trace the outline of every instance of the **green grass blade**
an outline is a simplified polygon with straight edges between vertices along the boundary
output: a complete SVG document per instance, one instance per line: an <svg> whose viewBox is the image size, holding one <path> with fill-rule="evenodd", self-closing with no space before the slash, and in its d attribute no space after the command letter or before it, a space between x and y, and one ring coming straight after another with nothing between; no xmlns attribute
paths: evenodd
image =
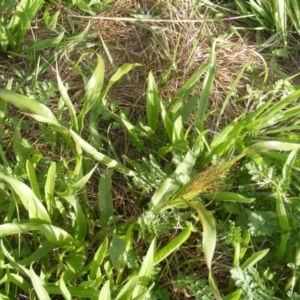
<svg viewBox="0 0 300 300"><path fill-rule="evenodd" d="M171 110L176 102L178 101L182 101L182 104L190 94L196 84L205 72L210 66L210 64L208 63L203 65L188 79L188 80L180 89L174 97L168 107L169 110Z"/></svg>
<svg viewBox="0 0 300 300"><path fill-rule="evenodd" d="M101 96L102 99L104 99L109 91L116 82L120 80L123 76L130 72L133 68L137 66L142 66L139 64L132 64L126 63L122 65L117 71L110 79L104 93Z"/></svg>
<svg viewBox="0 0 300 300"><path fill-rule="evenodd" d="M21 274L27 277L28 278L30 278L30 271L26 268L18 263L17 263L15 259L5 247L4 244L3 239L1 239L0 242L0 247L3 254L8 261L10 266L16 271L20 274Z"/></svg>
<svg viewBox="0 0 300 300"><path fill-rule="evenodd" d="M28 152L28 151L24 145L23 144L22 135L21 137L20 131L22 120L23 119L21 119L16 126L14 131L13 138L13 148L17 161L19 161L22 166L25 167L27 160L31 159L30 158Z"/></svg>
<svg viewBox="0 0 300 300"><path fill-rule="evenodd" d="M58 36L51 38L45 39L38 41L34 41L32 45L25 49L26 53L31 54L29 53L40 51L44 49L48 49L52 47L56 47L60 45L64 37L65 32L61 32Z"/></svg>
<svg viewBox="0 0 300 300"><path fill-rule="evenodd" d="M62 81L58 72L59 71L56 71L58 86L59 91L62 99L67 108L68 108L72 123L72 127L74 130L74 131L78 132L78 122L75 109L71 100L69 97L67 90ZM57 66L56 68L58 68Z"/></svg>
<svg viewBox="0 0 300 300"><path fill-rule="evenodd" d="M77 244L73 237L66 232L62 229L54 226L45 224L29 223L22 223L18 224L14 223L7 223L0 225L0 238L16 234L20 234L25 232L34 231L40 231L43 233L50 243L61 247L65 247L71 244L75 245Z"/></svg>
<svg viewBox="0 0 300 300"><path fill-rule="evenodd" d="M202 241L204 254L208 269L211 273L211 266L216 244L216 227L215 220L211 212L208 211L200 202L192 201L186 203L192 208L197 211L199 220L203 228L203 236Z"/></svg>
<svg viewBox="0 0 300 300"><path fill-rule="evenodd" d="M214 192L216 193L205 194L201 194L201 198L202 197L206 199L218 201L227 201L241 203L251 203L255 201L255 198L249 198L239 194L230 192Z"/></svg>
<svg viewBox="0 0 300 300"><path fill-rule="evenodd" d="M241 289L239 289L223 297L223 300L239 300L242 293Z"/></svg>
<svg viewBox="0 0 300 300"><path fill-rule="evenodd" d="M293 150L289 155L283 167L282 172L282 178L280 181L279 185L281 192L282 193L283 193L287 192L289 187L292 175L292 172L295 164L297 160L297 156L298 152L297 150Z"/></svg>
<svg viewBox="0 0 300 300"><path fill-rule="evenodd" d="M38 249L31 254L31 255L26 257L19 262L21 264L19 265L27 266L33 263L38 261L49 254L53 249L54 247L54 245L47 240L46 240L41 243L41 245L37 248Z"/></svg>
<svg viewBox="0 0 300 300"><path fill-rule="evenodd" d="M121 164L105 155L99 152L89 144L85 141L78 135L74 132L75 131L70 130L72 136L75 141L79 144L82 149L93 157L98 161L110 168L112 168L117 171L131 177L135 176L135 173Z"/></svg>
<svg viewBox="0 0 300 300"><path fill-rule="evenodd" d="M175 148L182 144L186 145L184 138L184 131L182 119L182 116L177 116L179 117L175 120L173 129L172 138L172 144Z"/></svg>
<svg viewBox="0 0 300 300"><path fill-rule="evenodd" d="M47 176L44 190L45 194L45 202L46 200L47 209L50 215L52 214L52 210L53 210L52 206L54 202L55 181L56 171L56 164L54 161L50 166L47 173Z"/></svg>
<svg viewBox="0 0 300 300"><path fill-rule="evenodd" d="M56 119L53 113L44 105L32 99L22 95L16 93L9 90L1 89L0 90L0 99L1 99L13 105L26 112L31 112L35 114L55 122L56 124Z"/></svg>
<svg viewBox="0 0 300 300"><path fill-rule="evenodd" d="M33 269L32 265L31 263L30 270L30 276L32 284L33 284L34 290L39 300L52 300L44 287L44 286L43 282L41 278L37 276Z"/></svg>
<svg viewBox="0 0 300 300"><path fill-rule="evenodd" d="M139 276L137 284L133 292L132 297L133 298L134 298L145 292L148 288L148 284L150 280L150 277L152 273L154 265L154 258L156 250L156 239L153 239L153 240L150 245L146 255L144 258L141 268L139 272Z"/></svg>
<svg viewBox="0 0 300 300"><path fill-rule="evenodd" d="M147 98L146 108L148 125L155 132L157 126L159 113L160 111L160 101L158 93L158 89L155 80L151 71L150 70L148 77Z"/></svg>
<svg viewBox="0 0 300 300"><path fill-rule="evenodd" d="M241 70L230 88L229 92L227 94L220 111L218 114L218 118L214 130L217 132L219 129L219 125L224 112L227 105L233 93L236 89L236 88L246 69L249 65L249 63L247 63Z"/></svg>
<svg viewBox="0 0 300 300"><path fill-rule="evenodd" d="M131 137L134 145L139 151L145 150L144 143L143 139L140 138L138 134L140 130L137 126L135 126L128 120L123 112L121 112L120 115L121 120L126 129Z"/></svg>
<svg viewBox="0 0 300 300"><path fill-rule="evenodd" d="M62 197L71 196L76 195L80 190L84 188L98 166L99 165L95 165L95 166L89 173L84 176L74 184L68 186L66 190L63 192L57 192L58 195Z"/></svg>
<svg viewBox="0 0 300 300"><path fill-rule="evenodd" d="M29 214L29 218L33 221L39 221L43 223L51 223L51 221L46 209L45 208L42 203L37 197L33 191L26 185L22 182L16 179L12 178L0 173L0 179L1 179L9 184L14 191L19 197L22 202L23 205L28 212Z"/></svg>
<svg viewBox="0 0 300 300"><path fill-rule="evenodd" d="M241 267L242 269L246 269L253 266L259 261L268 253L270 249L263 249L265 250L258 251L253 254L243 263Z"/></svg>
<svg viewBox="0 0 300 300"><path fill-rule="evenodd" d="M204 119L205 113L209 99L215 75L216 69L216 55L215 51L216 45L216 40L215 40L212 45L211 54L211 60L209 64L206 76L204 80L201 92L198 107L197 118L198 128L201 132L204 130L203 125L205 120Z"/></svg>
<svg viewBox="0 0 300 300"><path fill-rule="evenodd" d="M210 212L198 201L186 201L187 205L197 211L199 220L203 228L203 236L202 240L203 250L205 258L209 272L209 276L208 280L211 287L216 298L221 300L221 298L217 287L214 281L212 274L212 261L215 249L216 243L216 225L215 220L211 212Z"/></svg>
<svg viewBox="0 0 300 300"><path fill-rule="evenodd" d="M96 67L92 75L85 88L85 94L83 100L83 107L79 115L77 120L78 122L78 132L81 133L83 129L84 123L84 119L86 115L90 110L98 99L99 99L100 93L101 90L103 85L104 79L104 75L105 69L104 62L101 56L97 54L97 58L98 62Z"/></svg>
<svg viewBox="0 0 300 300"><path fill-rule="evenodd" d="M154 265L158 264L159 263L172 253L178 249L189 237L192 231L192 225L190 222L188 225L181 233L171 240L171 242L169 243L156 253L154 257Z"/></svg>
<svg viewBox="0 0 300 300"><path fill-rule="evenodd" d="M122 287L116 298L116 300L128 300L130 299L133 292L137 284L138 278L138 276L133 276L135 277L130 278L126 284Z"/></svg>
<svg viewBox="0 0 300 300"><path fill-rule="evenodd" d="M186 155L184 159L177 167L173 174L168 177L164 181L160 186L155 192L152 198L150 203L151 209L155 212L159 212L165 208L168 204L168 202L171 198L182 185L186 181L183 177L183 182L179 180L181 175L189 176L196 161L196 157L193 152L189 151Z"/></svg>
<svg viewBox="0 0 300 300"><path fill-rule="evenodd" d="M109 300L111 300L110 283L110 282L108 279L103 286L100 292L99 297L98 299L100 300L104 299Z"/></svg>
<svg viewBox="0 0 300 300"><path fill-rule="evenodd" d="M27 160L26 165L26 169L27 173L30 183L32 190L35 194L38 197L36 198L42 199L40 191L39 186L35 172L35 170L33 166L29 160Z"/></svg>
<svg viewBox="0 0 300 300"><path fill-rule="evenodd" d="M13 283L20 288L26 293L31 287L30 286L25 280L23 277L17 274L11 273L9 273L8 276L7 281ZM0 299L2 300L1 296Z"/></svg>
<svg viewBox="0 0 300 300"><path fill-rule="evenodd" d="M106 237L97 250L90 265L90 273L89 278L93 280L94 279L96 278L97 272L100 267L102 264L104 259L107 254L108 248L108 238Z"/></svg>
<svg viewBox="0 0 300 300"><path fill-rule="evenodd" d="M273 151L292 151L297 150L300 148L300 144L296 143L292 143L276 141L267 141L263 142L259 142L252 145L245 149L244 152L248 154L249 153L253 152L255 153L259 153Z"/></svg>
<svg viewBox="0 0 300 300"><path fill-rule="evenodd" d="M73 220L73 235L77 242L78 241L83 242L86 237L87 231L87 220L85 215L78 200L78 199L73 196L64 196L63 199L67 201L73 208L75 213L75 220Z"/></svg>
<svg viewBox="0 0 300 300"><path fill-rule="evenodd" d="M113 173L113 170L112 170L107 169L101 176L99 184L98 195L98 204L100 212L101 213L99 222L103 230L104 229L108 227L109 227L109 223L111 219L113 216L113 201L111 193L111 189L112 183L111 177Z"/></svg>
<svg viewBox="0 0 300 300"><path fill-rule="evenodd" d="M86 260L86 249L84 246L80 246L73 250L65 263L66 267L66 269L62 275L62 277L65 283L68 283L79 277L81 277L81 275L80 271L84 265Z"/></svg>
<svg viewBox="0 0 300 300"><path fill-rule="evenodd" d="M122 265L123 263L120 258L123 256L125 249L125 245L124 236L118 235L115 231L112 238L112 241L108 251L111 263L116 270L119 271L122 269Z"/></svg>
<svg viewBox="0 0 300 300"><path fill-rule="evenodd" d="M68 286L68 289L73 298L77 297L81 299L88 299L97 300L100 292L97 290L90 289L78 287L70 286ZM60 295L62 294L60 289L58 286L50 285L52 286L48 285L45 287L48 294L53 295ZM53 299L55 299L54 296Z"/></svg>
<svg viewBox="0 0 300 300"><path fill-rule="evenodd" d="M72 296L65 282L62 277L61 277L59 281L59 287L63 296L65 300L72 300Z"/></svg>
<svg viewBox="0 0 300 300"><path fill-rule="evenodd" d="M166 132L169 138L170 142L172 141L173 129L173 122L172 122L162 101L160 101L161 113L161 115Z"/></svg>

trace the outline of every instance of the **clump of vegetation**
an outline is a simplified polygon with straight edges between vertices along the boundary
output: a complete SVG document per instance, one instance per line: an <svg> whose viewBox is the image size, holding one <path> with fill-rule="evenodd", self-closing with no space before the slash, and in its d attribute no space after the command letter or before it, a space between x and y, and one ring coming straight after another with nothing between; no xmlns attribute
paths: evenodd
<svg viewBox="0 0 300 300"><path fill-rule="evenodd" d="M59 2L32 0L0 2L1 55L2 59L0 99L0 199L1 203L0 246L0 299L244 299L298 299L300 294L299 277L299 155L299 85L290 61L297 60L297 48L292 40L299 34L297 2L227 1L222 5L214 1L111 1L71 1Z"/></svg>

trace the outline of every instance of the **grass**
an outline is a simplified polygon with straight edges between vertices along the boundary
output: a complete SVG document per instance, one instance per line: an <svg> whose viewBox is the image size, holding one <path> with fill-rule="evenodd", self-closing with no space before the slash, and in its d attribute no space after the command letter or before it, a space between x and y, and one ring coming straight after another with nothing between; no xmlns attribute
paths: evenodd
<svg viewBox="0 0 300 300"><path fill-rule="evenodd" d="M294 299L300 298L299 273L299 156L299 79L294 67L298 57L297 39L299 34L297 1L147 1L64 1L60 2L26 0L18 2L0 1L1 20L0 159L0 248L0 299Z"/></svg>

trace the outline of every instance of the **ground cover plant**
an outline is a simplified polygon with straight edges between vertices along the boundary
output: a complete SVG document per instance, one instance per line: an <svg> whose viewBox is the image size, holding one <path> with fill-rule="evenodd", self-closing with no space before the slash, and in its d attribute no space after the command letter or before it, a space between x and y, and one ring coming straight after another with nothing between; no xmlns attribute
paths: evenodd
<svg viewBox="0 0 300 300"><path fill-rule="evenodd" d="M0 248L0 299L299 299L299 161L299 83L297 71L299 64L299 30L297 1L170 1L49 1L27 0L6 2L0 2L1 19L0 160Z"/></svg>

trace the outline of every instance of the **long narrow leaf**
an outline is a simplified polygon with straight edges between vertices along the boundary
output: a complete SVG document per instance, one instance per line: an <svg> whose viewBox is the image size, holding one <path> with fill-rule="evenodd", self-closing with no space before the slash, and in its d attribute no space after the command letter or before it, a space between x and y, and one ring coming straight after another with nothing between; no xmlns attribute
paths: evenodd
<svg viewBox="0 0 300 300"><path fill-rule="evenodd" d="M51 220L45 208L42 203L37 197L33 191L25 184L17 179L11 178L5 175L0 173L0 179L1 179L8 183L11 187L18 195L24 207L25 207L29 214L29 218L35 221L39 220L40 221L44 223L51 223Z"/></svg>
<svg viewBox="0 0 300 300"><path fill-rule="evenodd" d="M147 99L147 101L146 107L148 126L155 132L157 125L159 112L160 110L160 101L158 93L158 89L153 75L151 71L150 70L148 77Z"/></svg>
<svg viewBox="0 0 300 300"><path fill-rule="evenodd" d="M7 236L33 231L41 231L45 236L51 244L57 245L63 247L67 246L71 244L75 245L77 244L73 237L66 232L62 229L54 226L45 224L29 223L22 223L18 224L14 223L6 223L1 225L0 226L0 238Z"/></svg>
<svg viewBox="0 0 300 300"><path fill-rule="evenodd" d="M56 122L56 119L53 113L44 105L40 103L39 102L27 97L16 93L9 90L1 89L0 90L0 99L1 99L13 105L26 112L31 112L35 114L43 117L52 121Z"/></svg>

